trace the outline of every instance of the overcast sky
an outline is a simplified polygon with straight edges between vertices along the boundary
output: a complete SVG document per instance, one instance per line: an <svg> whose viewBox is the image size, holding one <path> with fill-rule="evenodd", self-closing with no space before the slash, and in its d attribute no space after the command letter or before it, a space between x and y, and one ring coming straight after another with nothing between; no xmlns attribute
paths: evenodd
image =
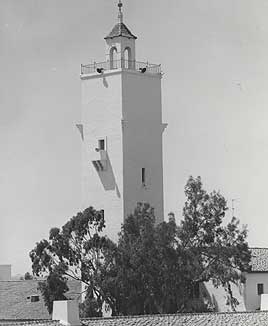
<svg viewBox="0 0 268 326"><path fill-rule="evenodd" d="M201 176L205 187L209 190L220 190L231 206L231 199L235 197L235 214L249 229L249 245L254 246L268 246L267 200L268 158L268 89L268 0L123 0L124 22L137 37L137 60L161 63L164 74L162 86L163 106L163 120L170 125L164 134L164 166L165 212L174 211L179 222L184 201L184 186L189 175ZM13 265L13 274L31 271L28 253L38 241L47 236L51 226L60 226L80 209L80 139L74 124L80 121L80 64L105 60L105 43L103 39L117 21L117 0L0 0L0 7L0 177L0 264L9 263Z"/></svg>

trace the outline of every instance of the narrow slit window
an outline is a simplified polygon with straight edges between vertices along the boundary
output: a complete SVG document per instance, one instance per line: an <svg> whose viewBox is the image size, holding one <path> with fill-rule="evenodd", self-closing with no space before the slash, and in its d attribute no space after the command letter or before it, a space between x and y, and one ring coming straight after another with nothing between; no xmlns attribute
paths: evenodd
<svg viewBox="0 0 268 326"><path fill-rule="evenodd" d="M104 139L100 139L98 142L98 146L99 150L105 150L105 140Z"/></svg>
<svg viewBox="0 0 268 326"><path fill-rule="evenodd" d="M146 179L145 172L145 168L142 168L141 175L141 180L143 185L145 185Z"/></svg>
<svg viewBox="0 0 268 326"><path fill-rule="evenodd" d="M262 283L258 283L260 284L257 284L257 291L258 295L260 295L264 293L264 285Z"/></svg>

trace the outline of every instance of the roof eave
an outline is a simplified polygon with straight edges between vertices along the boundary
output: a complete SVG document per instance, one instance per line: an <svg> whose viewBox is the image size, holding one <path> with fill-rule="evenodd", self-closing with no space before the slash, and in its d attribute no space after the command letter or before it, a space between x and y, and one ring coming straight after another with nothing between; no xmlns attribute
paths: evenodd
<svg viewBox="0 0 268 326"><path fill-rule="evenodd" d="M119 35L109 36L109 35L104 38L105 40L108 39L112 39L118 37L124 37L130 39L135 39L136 41L137 37L133 35L132 36L128 36L120 34Z"/></svg>

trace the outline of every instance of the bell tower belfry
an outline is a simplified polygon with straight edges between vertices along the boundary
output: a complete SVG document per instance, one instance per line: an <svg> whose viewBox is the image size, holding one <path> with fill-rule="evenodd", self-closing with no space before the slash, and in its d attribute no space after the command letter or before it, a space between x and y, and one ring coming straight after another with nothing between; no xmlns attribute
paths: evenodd
<svg viewBox="0 0 268 326"><path fill-rule="evenodd" d="M134 64L135 60L135 41L137 37L133 35L123 22L122 4L120 0L118 5L119 9L118 16L118 23L114 27L110 33L105 37L106 43L106 60L110 62L110 64L114 64L116 66L120 65L127 68L129 64ZM112 65L110 68L114 68Z"/></svg>
<svg viewBox="0 0 268 326"><path fill-rule="evenodd" d="M106 233L115 240L125 218L133 212L138 202L148 203L155 209L156 222L164 221L163 208L163 175L162 152L162 134L166 126L162 121L161 86L161 66L136 60L135 42L137 38L127 27L123 22L122 4L119 0L118 22L105 38L106 44L106 61L89 64L81 66L82 108L81 124L77 125L81 135L82 145L82 208L92 206L97 209L103 209L106 223Z"/></svg>

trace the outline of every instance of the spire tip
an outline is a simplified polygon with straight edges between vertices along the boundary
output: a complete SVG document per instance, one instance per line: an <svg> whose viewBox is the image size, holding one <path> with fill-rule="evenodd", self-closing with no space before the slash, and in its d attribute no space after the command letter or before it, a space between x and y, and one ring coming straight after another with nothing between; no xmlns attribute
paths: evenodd
<svg viewBox="0 0 268 326"><path fill-rule="evenodd" d="M123 21L123 16L122 9L123 5L121 0L119 0L118 5L119 11L118 15L119 23L122 23Z"/></svg>

